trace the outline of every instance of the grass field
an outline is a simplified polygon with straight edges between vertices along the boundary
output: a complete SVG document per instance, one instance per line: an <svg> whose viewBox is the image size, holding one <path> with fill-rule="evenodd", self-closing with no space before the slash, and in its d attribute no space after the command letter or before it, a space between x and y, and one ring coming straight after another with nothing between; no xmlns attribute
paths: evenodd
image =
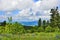
<svg viewBox="0 0 60 40"><path fill-rule="evenodd" d="M53 33L46 33L42 32L40 33L31 33L33 34L29 33L20 35L14 35L10 34L9 35L7 34L3 34L5 35L1 34L0 36L0 40L60 40L60 33L55 32Z"/></svg>

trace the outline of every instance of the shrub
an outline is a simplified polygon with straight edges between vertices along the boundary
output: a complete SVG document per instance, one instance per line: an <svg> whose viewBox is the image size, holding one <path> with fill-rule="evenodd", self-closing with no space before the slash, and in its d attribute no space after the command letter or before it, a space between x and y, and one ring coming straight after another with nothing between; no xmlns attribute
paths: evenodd
<svg viewBox="0 0 60 40"><path fill-rule="evenodd" d="M52 30L53 32L52 27L49 26L45 28L45 32L52 32Z"/></svg>
<svg viewBox="0 0 60 40"><path fill-rule="evenodd" d="M5 33L14 34L21 34L25 32L24 28L23 27L23 26L16 22L16 23L6 25L5 29Z"/></svg>
<svg viewBox="0 0 60 40"><path fill-rule="evenodd" d="M39 27L38 30L38 32L43 32L44 30L44 28L43 27Z"/></svg>
<svg viewBox="0 0 60 40"><path fill-rule="evenodd" d="M57 27L55 27L54 30L54 32L59 32L59 28Z"/></svg>
<svg viewBox="0 0 60 40"><path fill-rule="evenodd" d="M2 26L0 26L0 34L4 33L4 27Z"/></svg>

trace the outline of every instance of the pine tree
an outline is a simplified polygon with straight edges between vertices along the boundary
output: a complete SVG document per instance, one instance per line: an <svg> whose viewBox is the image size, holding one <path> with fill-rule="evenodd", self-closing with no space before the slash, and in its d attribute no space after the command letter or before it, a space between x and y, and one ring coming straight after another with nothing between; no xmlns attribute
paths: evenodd
<svg viewBox="0 0 60 40"><path fill-rule="evenodd" d="M7 25L6 24L6 21L2 22L4 23L3 26Z"/></svg>
<svg viewBox="0 0 60 40"><path fill-rule="evenodd" d="M41 17L38 21L38 27L42 26L41 25Z"/></svg>
<svg viewBox="0 0 60 40"><path fill-rule="evenodd" d="M58 7L55 8L57 9L51 9L51 14L52 12L51 17L50 21L52 23L50 25L53 27L57 27L59 24L59 18Z"/></svg>
<svg viewBox="0 0 60 40"><path fill-rule="evenodd" d="M60 16L59 16L58 26L60 29Z"/></svg>
<svg viewBox="0 0 60 40"><path fill-rule="evenodd" d="M46 23L48 27L50 25L50 23L48 19Z"/></svg>
<svg viewBox="0 0 60 40"><path fill-rule="evenodd" d="M51 14L52 12L51 16L51 20L50 18L51 24L50 24L53 28L55 26L54 22L55 24L55 19L54 15L55 17L55 13L54 9L51 9Z"/></svg>
<svg viewBox="0 0 60 40"><path fill-rule="evenodd" d="M46 20L43 20L43 28L45 29L47 25L46 22Z"/></svg>
<svg viewBox="0 0 60 40"><path fill-rule="evenodd" d="M58 7L56 8L57 12L56 17L57 15L56 19L57 21L57 25L60 29L60 16L58 11Z"/></svg>

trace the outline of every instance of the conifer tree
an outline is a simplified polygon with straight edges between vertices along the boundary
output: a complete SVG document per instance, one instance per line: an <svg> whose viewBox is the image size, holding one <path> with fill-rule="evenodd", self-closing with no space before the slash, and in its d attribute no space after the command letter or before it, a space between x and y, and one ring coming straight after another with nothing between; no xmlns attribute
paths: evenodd
<svg viewBox="0 0 60 40"><path fill-rule="evenodd" d="M48 19L46 23L48 27L50 24Z"/></svg>
<svg viewBox="0 0 60 40"><path fill-rule="evenodd" d="M45 30L47 23L46 25L46 20L43 20L43 27Z"/></svg>
<svg viewBox="0 0 60 40"><path fill-rule="evenodd" d="M38 27L42 26L41 25L41 17L38 21Z"/></svg>
<svg viewBox="0 0 60 40"><path fill-rule="evenodd" d="M58 7L55 8L57 9L51 9L51 14L52 12L51 17L50 21L52 23L50 25L53 27L57 27L59 24L60 23L59 20L60 19L58 11Z"/></svg>

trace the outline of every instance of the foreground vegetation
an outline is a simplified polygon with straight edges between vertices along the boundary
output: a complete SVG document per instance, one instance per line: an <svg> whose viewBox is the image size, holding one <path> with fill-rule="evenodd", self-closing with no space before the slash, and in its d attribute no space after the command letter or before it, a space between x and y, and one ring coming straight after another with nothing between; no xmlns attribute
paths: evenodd
<svg viewBox="0 0 60 40"><path fill-rule="evenodd" d="M60 33L55 33L57 32L52 33L48 33L42 32L40 33L31 33L33 34L29 33L20 35L19 34L15 35L9 34L4 34L6 35L2 34L0 36L0 40L60 40Z"/></svg>

